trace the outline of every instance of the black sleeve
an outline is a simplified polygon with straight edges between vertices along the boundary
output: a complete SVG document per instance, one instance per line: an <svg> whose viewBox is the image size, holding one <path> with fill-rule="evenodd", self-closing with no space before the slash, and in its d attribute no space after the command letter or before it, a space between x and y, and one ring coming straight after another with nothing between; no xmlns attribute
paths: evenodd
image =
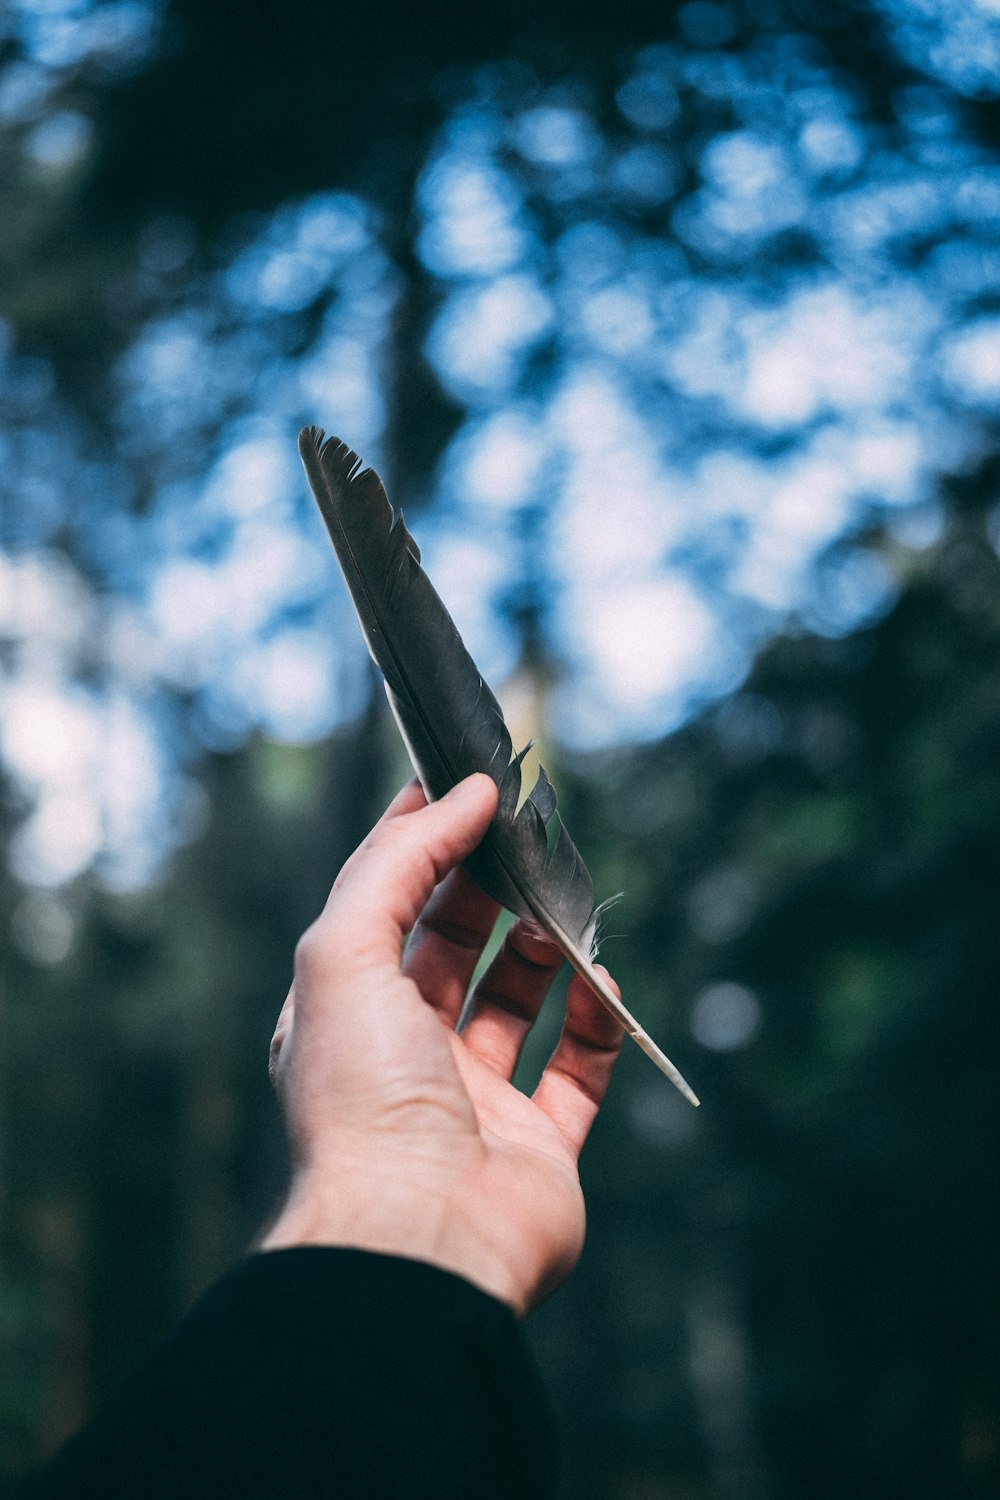
<svg viewBox="0 0 1000 1500"><path fill-rule="evenodd" d="M163 1349L111 1409L64 1447L29 1490L30 1500L209 1500L264 1500L367 1500L388 1495L415 1500L550 1500L554 1489L554 1443L545 1397L510 1310L457 1276L422 1263L347 1249L302 1248L259 1254L235 1269L196 1304Z"/></svg>

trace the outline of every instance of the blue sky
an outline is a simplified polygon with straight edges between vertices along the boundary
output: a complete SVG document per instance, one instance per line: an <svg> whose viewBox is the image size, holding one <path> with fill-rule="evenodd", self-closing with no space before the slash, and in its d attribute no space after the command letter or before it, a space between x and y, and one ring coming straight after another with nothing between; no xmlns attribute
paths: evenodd
<svg viewBox="0 0 1000 1500"><path fill-rule="evenodd" d="M1000 3L886 3L880 5L915 78L894 100L894 119L874 125L812 39L774 35L734 53L718 49L735 23L724 5L685 6L676 35L626 61L616 86L611 126L581 79L547 86L508 62L468 75L426 156L415 202L415 247L437 298L424 356L461 418L425 493L401 496L428 568L484 673L502 696L520 651L505 601L527 575L542 590L544 627L561 674L534 729L580 752L667 733L741 681L759 645L790 624L842 635L891 608L906 562L937 536L936 476L975 463L1000 398L1000 167L964 134L960 101L994 97L1000 87ZM43 364L0 342L1 471L9 522L0 555L0 633L10 644L0 688L0 754L27 807L11 856L24 881L57 887L96 864L111 885L144 884L196 817L197 791L186 769L198 744L235 745L256 729L287 743L312 742L358 712L367 687L364 653L322 529L305 494L293 438L306 420L334 430L372 464L395 468L384 444L393 397L392 318L403 287L374 205L335 190L284 205L168 299L156 290L194 257L193 236L181 220L152 220L137 245L132 276L154 308L114 373L117 457L97 461ZM53 2L10 6L24 51L0 78L0 117L46 182L77 170L93 142L85 105L64 103L65 85L99 57L132 66L156 41L154 8ZM895 562L850 542L875 519L888 523L899 541ZM304 309L324 308L308 352L291 357L286 330ZM83 560L74 566L54 545L71 503ZM168 707L178 692L195 704L183 733ZM132 506L139 469L149 504Z"/></svg>

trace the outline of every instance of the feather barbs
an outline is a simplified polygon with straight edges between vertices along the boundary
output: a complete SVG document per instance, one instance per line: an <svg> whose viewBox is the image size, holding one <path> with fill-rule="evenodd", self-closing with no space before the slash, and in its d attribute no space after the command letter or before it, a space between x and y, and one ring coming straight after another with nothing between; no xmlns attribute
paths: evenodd
<svg viewBox="0 0 1000 1500"><path fill-rule="evenodd" d="M483 890L516 915L535 920L628 1033L693 1104L699 1102L682 1076L635 1020L593 964L596 923L591 875L558 814L556 793L542 766L527 797L521 802L523 760L530 746L515 754L499 703L479 672L447 610L420 564L420 553L401 516L394 511L378 475L336 438L325 440L321 428L305 428L298 443L306 473L348 585L369 651L384 676L387 698L427 797L440 798L467 775L485 771L499 787L498 809L481 844L464 863Z"/></svg>

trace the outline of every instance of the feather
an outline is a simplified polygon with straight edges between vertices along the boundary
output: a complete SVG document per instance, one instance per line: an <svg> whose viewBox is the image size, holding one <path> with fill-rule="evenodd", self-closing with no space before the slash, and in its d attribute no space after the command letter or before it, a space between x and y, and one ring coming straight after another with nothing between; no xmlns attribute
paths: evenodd
<svg viewBox="0 0 1000 1500"><path fill-rule="evenodd" d="M465 865L482 889L516 915L535 919L627 1032L694 1105L699 1102L682 1076L626 1009L594 966L596 921L591 876L556 811L556 794L543 768L520 808L522 760L528 748L515 755L499 704L478 671L446 609L421 566L419 550L400 516L395 514L380 480L347 446L316 428L305 428L298 443L306 473L344 573L370 653L383 674L389 702L424 790L432 800L475 771L488 773L500 789L497 811L484 840Z"/></svg>

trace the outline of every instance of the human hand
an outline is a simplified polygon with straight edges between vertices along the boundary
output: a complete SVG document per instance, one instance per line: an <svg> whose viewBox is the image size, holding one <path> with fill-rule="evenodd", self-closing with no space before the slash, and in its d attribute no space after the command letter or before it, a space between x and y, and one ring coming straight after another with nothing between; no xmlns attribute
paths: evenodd
<svg viewBox="0 0 1000 1500"><path fill-rule="evenodd" d="M476 775L430 806L415 783L406 786L338 877L324 911L297 945L294 980L272 1042L272 1071L283 1105L293 1153L293 1177L286 1205L262 1242L262 1249L308 1244L352 1246L421 1259L458 1273L522 1313L561 1281L577 1261L586 1221L576 1161L606 1089L623 1032L577 976L570 982L563 1033L531 1099L510 1083L520 1051L563 958L531 922L517 921L473 994L469 1021L456 1031L471 977L500 910L458 867L481 839L495 810L497 791L489 777Z"/></svg>

